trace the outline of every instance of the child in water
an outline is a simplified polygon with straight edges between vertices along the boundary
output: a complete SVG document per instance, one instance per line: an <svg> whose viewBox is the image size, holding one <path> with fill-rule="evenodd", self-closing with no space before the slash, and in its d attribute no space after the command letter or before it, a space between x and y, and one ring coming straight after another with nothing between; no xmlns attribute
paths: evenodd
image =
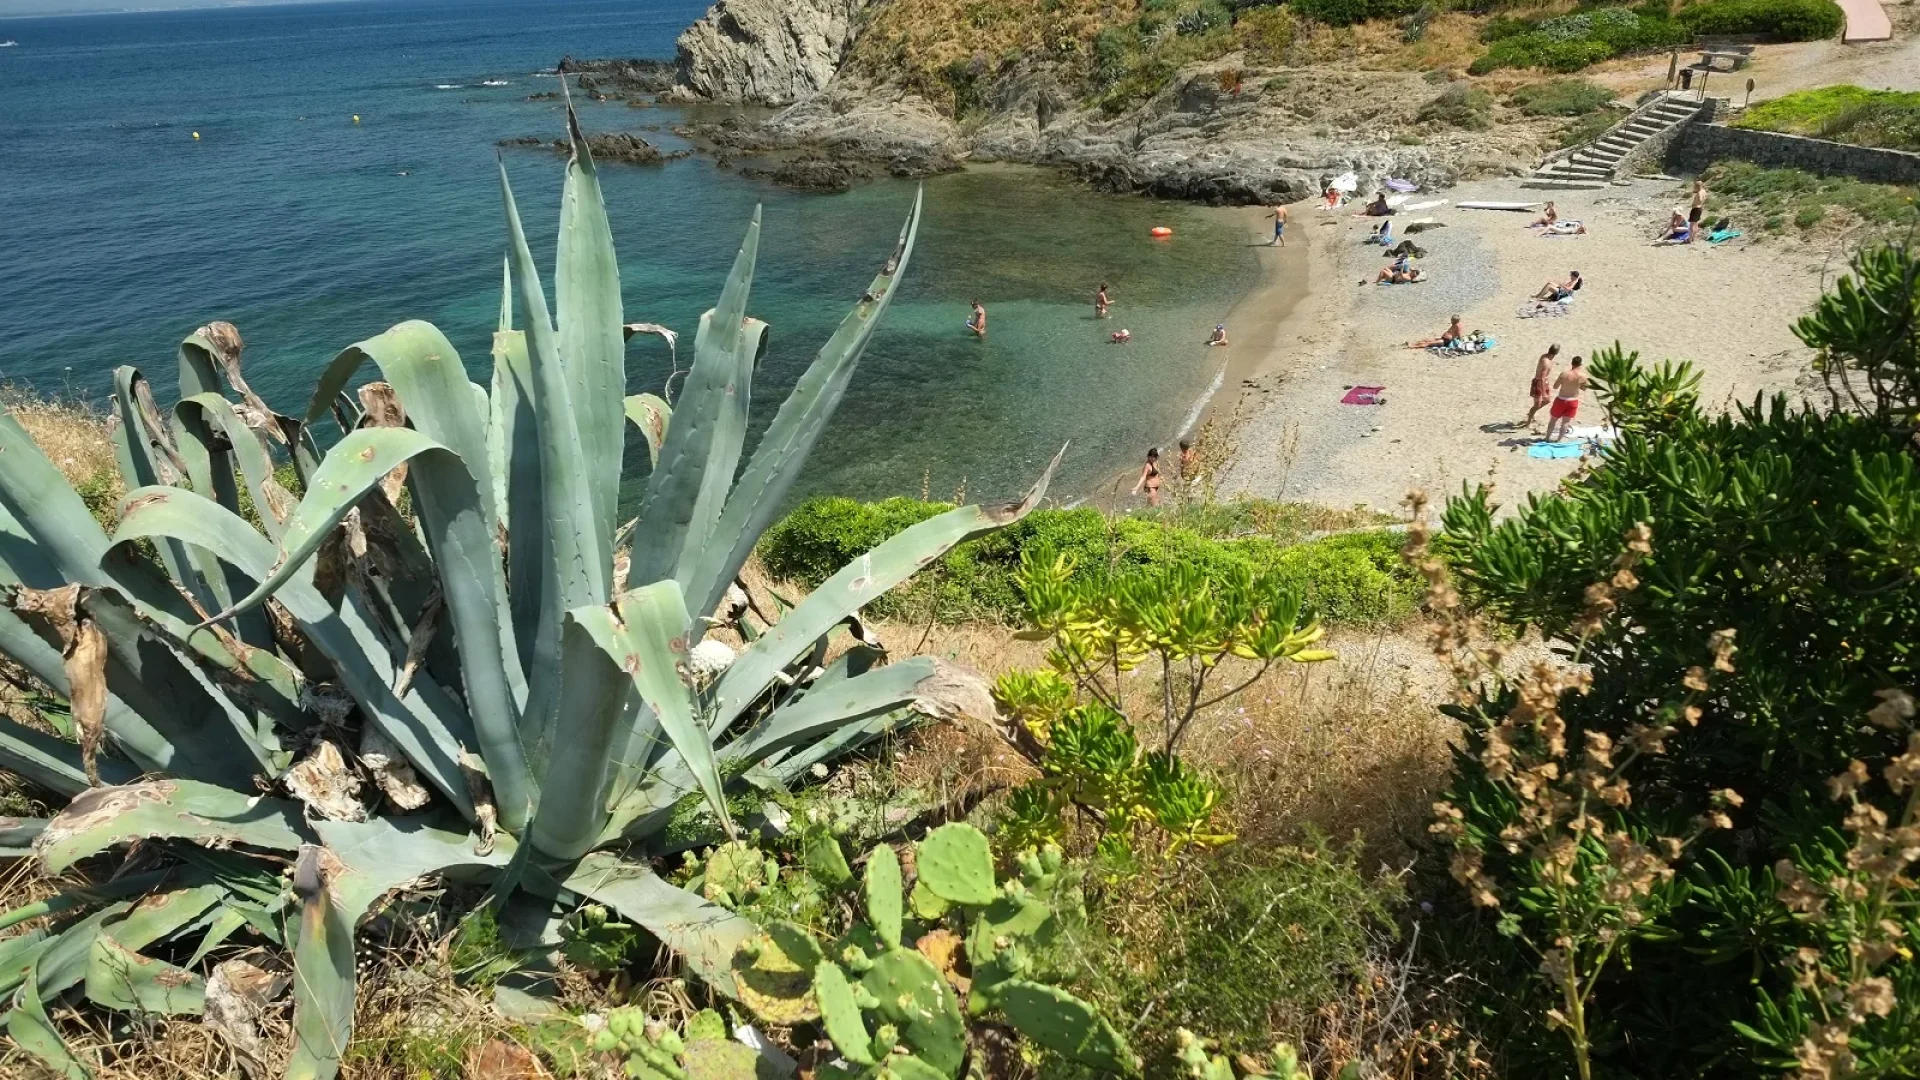
<svg viewBox="0 0 1920 1080"><path fill-rule="evenodd" d="M984 338L987 331L987 314L982 302L975 298L971 303L972 313L966 324L967 329L973 333L979 338Z"/></svg>

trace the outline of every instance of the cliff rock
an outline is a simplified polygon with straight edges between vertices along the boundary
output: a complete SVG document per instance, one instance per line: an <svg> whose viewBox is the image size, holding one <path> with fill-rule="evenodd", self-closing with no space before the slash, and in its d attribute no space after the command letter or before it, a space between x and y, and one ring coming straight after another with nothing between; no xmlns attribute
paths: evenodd
<svg viewBox="0 0 1920 1080"><path fill-rule="evenodd" d="M677 41L679 95L718 102L785 105L810 97L831 82L858 30L859 18L871 0L720 0Z"/></svg>

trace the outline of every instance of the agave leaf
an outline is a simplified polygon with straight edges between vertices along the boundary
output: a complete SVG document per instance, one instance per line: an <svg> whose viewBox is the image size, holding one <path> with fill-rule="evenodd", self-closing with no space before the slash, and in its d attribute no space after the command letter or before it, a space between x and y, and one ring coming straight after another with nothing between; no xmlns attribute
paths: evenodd
<svg viewBox="0 0 1920 1080"><path fill-rule="evenodd" d="M775 676L837 624L956 545L1021 519L1040 502L1065 451L1064 446L1023 500L991 511L977 506L961 507L914 525L882 543L829 578L743 652L721 678L715 692L714 732L721 731L768 688Z"/></svg>
<svg viewBox="0 0 1920 1080"><path fill-rule="evenodd" d="M95 1073L74 1056L48 1018L40 993L38 963L36 963L21 986L8 1019L8 1034L18 1046L40 1060L56 1074L74 1080L91 1080Z"/></svg>
<svg viewBox="0 0 1920 1080"><path fill-rule="evenodd" d="M716 608L727 586L737 576L760 536L779 514L803 464L841 400L877 321L888 305L909 262L921 216L922 195L918 192L896 247L879 274L800 379L759 442L712 531L713 539L686 580L689 609L704 614Z"/></svg>
<svg viewBox="0 0 1920 1080"><path fill-rule="evenodd" d="M392 689L397 672L387 645L370 623L363 598L353 589L337 612L312 586L309 571L289 580L275 596L304 628L315 648L332 661L343 685L377 727L405 753L411 763L471 819L474 810L457 762L470 729L466 718L429 677L417 676L404 696L396 696ZM270 576L276 549L241 520L201 497L180 489L145 489L129 494L114 542L120 544L148 535L169 535L212 550L257 581Z"/></svg>
<svg viewBox="0 0 1920 1080"><path fill-rule="evenodd" d="M610 535L616 525L624 441L621 402L626 391L625 348L619 270L610 227L594 163L569 100L567 114L570 153L563 190L555 276L555 318L559 356L565 364L580 442L588 472L587 487L597 513L592 523L600 536Z"/></svg>
<svg viewBox="0 0 1920 1080"><path fill-rule="evenodd" d="M292 510L290 503L282 504L289 494L278 488L271 457L259 434L245 424L225 398L217 394L198 394L182 399L175 407L176 424L197 423L207 430L223 436L246 484L267 535L276 541L280 538L284 516Z"/></svg>
<svg viewBox="0 0 1920 1080"><path fill-rule="evenodd" d="M757 783L762 777L784 789L790 787L815 764L845 755L894 730L915 716L915 711L909 708L880 714L840 728L825 737L790 754L775 754L768 762L744 774L743 778Z"/></svg>
<svg viewBox="0 0 1920 1080"><path fill-rule="evenodd" d="M764 337L764 325L756 323L750 331L743 323L760 238L761 214L757 206L717 306L703 315L696 339L694 363L676 409L677 421L669 429L642 500L634 545L632 580L649 582L672 577L690 547L699 545L708 531L708 523L699 520L703 492L710 487L706 476L715 462L715 442L722 428L731 425L722 418L741 408L737 353L744 337L750 337L756 349ZM737 464L738 449L731 455Z"/></svg>
<svg viewBox="0 0 1920 1080"><path fill-rule="evenodd" d="M46 929L35 928L0 940L0 994L8 994L22 984L39 958L51 943Z"/></svg>
<svg viewBox="0 0 1920 1080"><path fill-rule="evenodd" d="M282 851L297 850L303 841L300 812L294 804L249 795L243 792L181 778L90 789L77 797L47 825L34 845L46 873L57 874L79 860L119 844L150 838L175 837L218 846L237 844Z"/></svg>
<svg viewBox="0 0 1920 1080"><path fill-rule="evenodd" d="M524 723L537 739L549 729L559 699L561 630L564 613L576 607L605 604L610 596L612 559L610 527L600 527L600 509L592 490L566 361L550 317L503 165L500 172L513 265L519 283L532 375L534 427L539 449L542 547L546 579L540 590Z"/></svg>
<svg viewBox="0 0 1920 1080"><path fill-rule="evenodd" d="M295 873L295 889L301 900L300 932L295 949L292 987L294 1042L285 1073L287 1080L332 1080L336 1075L351 1034L355 993L354 941L351 922L336 906L322 868L321 847L303 847Z"/></svg>
<svg viewBox="0 0 1920 1080"><path fill-rule="evenodd" d="M89 781L77 746L54 735L32 729L8 719L0 718L0 766L57 795L72 796L88 789ZM137 776L137 770L123 762L101 755L96 758L96 765L104 782L123 782ZM9 642L0 636L0 649L5 649Z"/></svg>
<svg viewBox="0 0 1920 1080"><path fill-rule="evenodd" d="M890 713L919 699L921 685L935 678L939 671L932 657L916 657L825 687L814 686L798 701L775 710L721 752L726 761L756 761L776 751L805 742L843 726L857 723L878 714Z"/></svg>
<svg viewBox="0 0 1920 1080"><path fill-rule="evenodd" d="M627 420L639 429L648 446L651 464L657 467L661 450L664 443L672 411L671 406L661 397L647 392L629 396L625 399L624 408Z"/></svg>
<svg viewBox="0 0 1920 1080"><path fill-rule="evenodd" d="M200 942L184 966L189 969L197 968L202 960L238 931L256 920L267 915L264 909L256 909L251 913L230 903L215 913Z"/></svg>
<svg viewBox="0 0 1920 1080"><path fill-rule="evenodd" d="M523 668L533 671L533 648L538 630L542 596L548 586L549 569L545 560L546 546L539 435L533 408L532 371L524 332L503 330L495 335L490 453L493 457L494 481L508 544L507 571L512 622Z"/></svg>
<svg viewBox="0 0 1920 1080"><path fill-rule="evenodd" d="M24 857L31 854L31 845L44 829L47 823L46 818L0 817L0 858L13 858Z"/></svg>
<svg viewBox="0 0 1920 1080"><path fill-rule="evenodd" d="M102 884L68 889L63 892L0 914L0 931L24 922L126 896L145 895L174 874L174 869L127 874ZM3 992L11 986L0 986Z"/></svg>
<svg viewBox="0 0 1920 1080"><path fill-rule="evenodd" d="M663 580L623 595L612 608L577 609L570 614L620 669L628 673L642 700L654 710L665 733L724 828L732 830L711 741L703 724L693 715L691 694L683 678L691 623L678 584ZM555 775L563 759L556 756L549 775ZM605 819L604 813L594 823L596 830ZM602 788L593 789L597 799Z"/></svg>
<svg viewBox="0 0 1920 1080"><path fill-rule="evenodd" d="M200 976L163 961L144 956L115 942L108 934L96 936L92 944L85 983L86 996L97 1005L122 1011L164 1015L197 1015L204 1010L205 982Z"/></svg>
<svg viewBox="0 0 1920 1080"><path fill-rule="evenodd" d="M314 828L338 862L328 885L350 926L356 925L378 899L405 882L455 867L504 868L512 861L519 847L510 836L497 836L491 848L475 851L479 844L474 835L445 831L422 817L373 819L366 822L315 821Z"/></svg>
<svg viewBox="0 0 1920 1080"><path fill-rule="evenodd" d="M560 690L558 737L536 755L544 760L544 794L532 827L532 842L545 854L562 859L577 858L590 848L606 822L608 776L622 731L622 721L631 722L626 705L634 696L634 681L617 665L616 654L602 648L587 625L598 615L604 623L614 623L618 617L603 608L589 608L570 613L565 626L562 659L567 677ZM638 657L640 664L672 664L671 655ZM602 637L613 633L603 627Z"/></svg>
<svg viewBox="0 0 1920 1080"><path fill-rule="evenodd" d="M562 883L566 889L591 897L643 928L682 957L697 975L722 994L735 995L730 963L742 943L757 932L755 924L659 878L643 865L626 862L604 851L587 855Z"/></svg>
<svg viewBox="0 0 1920 1080"><path fill-rule="evenodd" d="M159 485L172 486L185 470L176 453L162 441L166 438L144 379L136 368L121 366L114 371L115 423L112 434L119 469L129 488ZM169 577L201 606L212 609L224 606L185 546L162 541L154 546Z"/></svg>

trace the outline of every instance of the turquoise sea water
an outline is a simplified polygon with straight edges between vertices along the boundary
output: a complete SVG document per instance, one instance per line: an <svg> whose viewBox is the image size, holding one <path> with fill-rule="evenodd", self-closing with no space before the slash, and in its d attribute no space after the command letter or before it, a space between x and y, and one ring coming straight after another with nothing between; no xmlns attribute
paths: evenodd
<svg viewBox="0 0 1920 1080"><path fill-rule="evenodd" d="M280 410L299 411L317 372L340 348L409 317L435 321L484 380L504 238L494 163L499 139L563 133L559 109L526 97L558 86L548 72L561 55L664 56L706 0L393 0L0 22L0 96L0 379L100 396L117 364L140 365L163 391L172 384L176 342L203 321L229 319L246 335L249 379ZM1075 443L1062 474L1064 493L1076 493L1136 461L1147 445L1172 441L1220 368L1200 339L1253 280L1256 261L1241 230L1213 211L1098 194L1042 171L990 166L926 183L927 214L914 264L802 486L852 494L1013 495L1065 440ZM773 327L753 411L763 425L887 253L914 192L912 183L887 180L840 196L805 195L742 178L699 158L602 170L621 262L627 320L661 322L685 333L684 359L700 312L712 304L754 204L765 207L762 256L751 310ZM542 150L508 149L505 157L538 259L549 266L562 160ZM676 110L588 104L581 117L588 130L637 130L671 148ZM664 345L636 338L629 363L630 390L658 390L669 368ZM991 335L979 343L962 329L971 296L988 304ZM1111 283L1116 318L1094 322L1090 297L1101 280ZM1124 325L1134 344L1109 346L1106 334ZM1172 243L1147 238L1157 223L1177 229Z"/></svg>

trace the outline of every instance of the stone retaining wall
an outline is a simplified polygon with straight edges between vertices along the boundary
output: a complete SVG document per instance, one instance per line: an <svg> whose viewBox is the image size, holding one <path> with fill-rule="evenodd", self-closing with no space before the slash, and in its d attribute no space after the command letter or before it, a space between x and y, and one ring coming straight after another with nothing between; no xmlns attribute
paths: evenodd
<svg viewBox="0 0 1920 1080"><path fill-rule="evenodd" d="M1843 175L1878 183L1920 185L1920 153L1857 146L1774 132L1729 127L1722 124L1688 123L1666 152L1665 165L1670 172L1696 174L1717 160L1738 159L1769 167L1792 167L1823 175Z"/></svg>

